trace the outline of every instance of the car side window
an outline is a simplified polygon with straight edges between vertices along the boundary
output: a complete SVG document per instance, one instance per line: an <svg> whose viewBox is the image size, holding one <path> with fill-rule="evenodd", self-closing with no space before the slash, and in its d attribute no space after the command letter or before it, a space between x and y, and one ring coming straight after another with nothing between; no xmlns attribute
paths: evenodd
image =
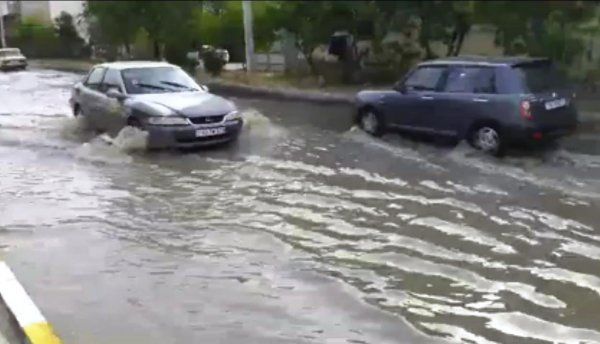
<svg viewBox="0 0 600 344"><path fill-rule="evenodd" d="M488 67L458 67L450 70L447 76L444 91L451 93L467 93L488 94L492 94L496 93L495 78L495 69Z"/></svg>
<svg viewBox="0 0 600 344"><path fill-rule="evenodd" d="M87 87L95 90L99 90L105 71L105 68L94 68L89 74L87 79L84 84Z"/></svg>
<svg viewBox="0 0 600 344"><path fill-rule="evenodd" d="M108 69L105 74L100 89L101 92L106 92L111 88L116 88L122 93L124 93L122 87L120 72L114 69Z"/></svg>
<svg viewBox="0 0 600 344"><path fill-rule="evenodd" d="M421 91L434 91L437 89L442 76L446 68L442 66L424 66L417 69L406 79L404 83L404 87L408 90Z"/></svg>

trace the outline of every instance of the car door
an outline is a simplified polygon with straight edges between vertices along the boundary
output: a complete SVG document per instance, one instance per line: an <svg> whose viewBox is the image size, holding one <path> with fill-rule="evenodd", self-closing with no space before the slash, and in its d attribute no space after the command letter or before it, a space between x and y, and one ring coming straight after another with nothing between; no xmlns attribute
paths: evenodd
<svg viewBox="0 0 600 344"><path fill-rule="evenodd" d="M112 89L116 89L120 94L125 94L125 90L123 84L120 71L115 69L109 68L106 72L100 86L100 90L103 96L99 103L100 108L98 121L102 129L112 134L116 135L126 124L126 116L123 101L118 99L108 97L107 92Z"/></svg>
<svg viewBox="0 0 600 344"><path fill-rule="evenodd" d="M440 65L425 65L419 67L409 74L402 83L396 88L397 92L385 99L386 120L390 126L405 130L414 131L431 131L429 120L434 110L434 104L446 66Z"/></svg>
<svg viewBox="0 0 600 344"><path fill-rule="evenodd" d="M434 129L437 134L449 136L462 136L471 124L478 120L483 120L492 116L497 98L496 97L497 90L496 83L496 69L491 66L467 66L452 66L448 71L442 89L437 95L434 114Z"/></svg>
<svg viewBox="0 0 600 344"><path fill-rule="evenodd" d="M100 86L105 73L106 69L102 67L95 67L89 74L83 85L79 90L80 105L84 116L85 116L89 124L94 128L101 129L101 125L99 121L102 101L104 96L100 91Z"/></svg>

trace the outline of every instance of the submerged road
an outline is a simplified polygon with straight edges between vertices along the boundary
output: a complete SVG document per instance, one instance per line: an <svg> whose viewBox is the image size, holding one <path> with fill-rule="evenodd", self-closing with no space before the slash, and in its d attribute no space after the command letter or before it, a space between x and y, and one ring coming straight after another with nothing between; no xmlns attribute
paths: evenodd
<svg viewBox="0 0 600 344"><path fill-rule="evenodd" d="M233 99L244 112L248 126L237 146L196 152L144 152L135 132L122 132L110 146L71 116L67 103L69 88L80 76L45 69L0 74L0 258L6 259L65 343L428 343L444 342L493 343L600 343L600 132L585 131L544 152L519 152L502 160L481 155L462 143L454 148L409 140L392 135L376 140L353 128L346 107L247 99Z"/></svg>

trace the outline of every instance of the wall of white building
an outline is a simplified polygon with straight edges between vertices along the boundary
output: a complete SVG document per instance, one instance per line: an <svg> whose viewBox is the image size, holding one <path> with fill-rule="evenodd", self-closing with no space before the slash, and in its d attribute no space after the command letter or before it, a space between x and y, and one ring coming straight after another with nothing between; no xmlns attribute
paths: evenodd
<svg viewBox="0 0 600 344"><path fill-rule="evenodd" d="M71 0L67 1L61 0L25 0L27 1L20 0L20 7L21 17L24 18L32 17L41 22L50 25L54 23L54 19L59 16L62 11L67 12L73 16L77 29L81 37L87 40L88 39L86 22L77 23L79 22L79 16L82 14L84 7L85 0Z"/></svg>
<svg viewBox="0 0 600 344"><path fill-rule="evenodd" d="M8 5L7 1L0 1L0 14L5 15L9 13L8 6Z"/></svg>

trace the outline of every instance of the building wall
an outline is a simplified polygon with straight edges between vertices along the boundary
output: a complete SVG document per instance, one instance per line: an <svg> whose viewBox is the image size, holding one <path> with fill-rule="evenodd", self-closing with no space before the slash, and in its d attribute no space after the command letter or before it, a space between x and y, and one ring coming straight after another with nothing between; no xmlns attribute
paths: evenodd
<svg viewBox="0 0 600 344"><path fill-rule="evenodd" d="M48 25L52 24L52 19L50 9L50 5L49 1L32 0L30 1L20 1L20 11L22 19L34 19L39 22Z"/></svg>
<svg viewBox="0 0 600 344"><path fill-rule="evenodd" d="M8 3L7 1L0 1L0 12L2 15L6 15L9 14L9 10Z"/></svg>
<svg viewBox="0 0 600 344"><path fill-rule="evenodd" d="M47 25L53 25L55 18L59 16L62 11L66 12L72 15L79 35L87 41L88 40L87 25L85 21L79 21L79 17L83 12L85 0L79 0L60 1L55 0L20 0L18 2L21 18L35 18L35 20Z"/></svg>

